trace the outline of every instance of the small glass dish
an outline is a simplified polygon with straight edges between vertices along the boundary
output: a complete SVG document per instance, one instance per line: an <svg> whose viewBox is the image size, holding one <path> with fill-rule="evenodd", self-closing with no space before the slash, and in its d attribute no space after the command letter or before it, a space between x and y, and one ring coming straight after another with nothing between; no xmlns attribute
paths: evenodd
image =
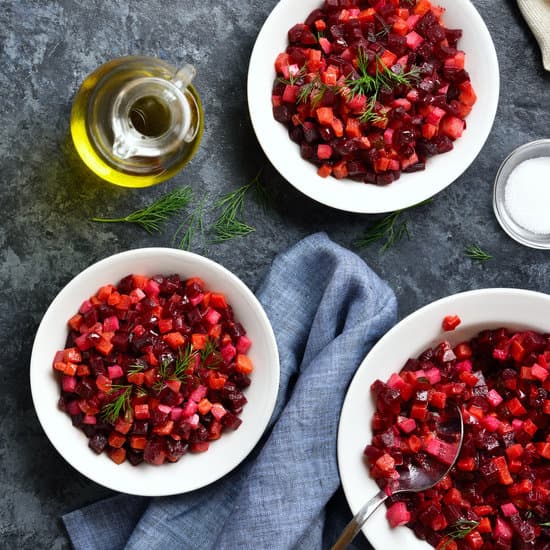
<svg viewBox="0 0 550 550"><path fill-rule="evenodd" d="M514 220L506 207L505 196L506 186L510 175L515 168L521 163L530 159L544 157L550 157L550 139L543 139L531 142L523 145L514 150L502 163L496 176L493 197L493 204L495 215L502 228L511 238L524 245L532 248L541 249L550 249L550 233L543 234L531 232L520 225Z"/></svg>

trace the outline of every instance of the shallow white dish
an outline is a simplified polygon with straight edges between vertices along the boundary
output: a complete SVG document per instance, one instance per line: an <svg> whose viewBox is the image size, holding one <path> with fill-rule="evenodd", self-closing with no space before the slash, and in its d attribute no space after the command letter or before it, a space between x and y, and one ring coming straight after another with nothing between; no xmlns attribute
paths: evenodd
<svg viewBox="0 0 550 550"><path fill-rule="evenodd" d="M33 402L39 419L46 434L56 449L75 469L95 482L117 491L146 496L156 496L183 493L202 487L220 478L237 466L250 452L263 434L273 411L279 387L279 361L276 341L269 321L260 303L244 283L229 271L213 261L193 253L166 248L145 248L120 253L97 262L78 275L63 288L45 313L36 335L32 352L30 373ZM251 385L245 392L248 402L241 415L243 422L238 430L225 432L219 440L213 442L206 453L184 455L178 462L157 467L144 463L135 468L126 462L118 466L104 454L98 456L88 448L88 440L82 431L72 426L70 417L56 408L61 390L51 365L56 350L64 348L67 332L66 322L78 309L81 303L92 295L103 285L116 282L130 273L149 275L177 273L186 278L197 276L204 280L208 288L225 294L234 311L236 319L242 323L253 343L249 355L255 366Z"/></svg>
<svg viewBox="0 0 550 550"><path fill-rule="evenodd" d="M466 52L466 68L470 74L478 100L467 119L467 128L462 137L456 141L454 151L428 159L426 171L401 175L399 180L384 187L347 180L338 180L332 177L322 178L317 175L317 167L301 158L298 145L290 140L287 129L272 117L271 90L275 76L274 63L277 55L288 47L287 31L294 25L305 20L311 11L322 6L322 0L281 0L269 16L258 35L251 57L248 75L248 101L250 114L255 133L266 155L283 177L304 194L321 203L345 211L361 213L375 213L388 212L414 205L436 194L454 181L469 167L483 147L492 127L498 103L500 82L497 55L489 32L482 18L469 0L440 0L436 3L446 8L444 19L447 28L463 28L464 34L458 46Z"/></svg>
<svg viewBox="0 0 550 550"><path fill-rule="evenodd" d="M409 315L388 332L372 349L361 364L349 387L344 403L339 424L338 441L338 457L339 471L345 494L353 514L357 513L363 504L380 489L370 476L363 460L363 450L372 439L371 420L375 409L370 390L371 385L377 378L386 381L393 372L399 372L408 358L416 357L425 349L443 340L449 340L453 345L469 339L483 329L503 327L514 329L532 329L550 333L550 296L532 291L513 289L483 289L453 295L434 302ZM434 548L426 542L416 538L412 530L406 527L391 529L385 517L386 507L382 505L363 527L363 531L376 550L384 550L390 548L406 548L410 550L428 550ZM443 332L441 325L443 318L450 314L458 314L463 322L454 332Z"/></svg>

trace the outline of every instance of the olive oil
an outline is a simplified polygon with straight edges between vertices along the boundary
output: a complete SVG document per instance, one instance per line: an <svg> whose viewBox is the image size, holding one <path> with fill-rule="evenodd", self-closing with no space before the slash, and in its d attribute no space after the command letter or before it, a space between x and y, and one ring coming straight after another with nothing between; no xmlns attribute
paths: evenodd
<svg viewBox="0 0 550 550"><path fill-rule="evenodd" d="M100 67L85 79L76 96L71 113L71 133L77 151L83 161L96 175L114 184L129 187L145 187L159 183L173 176L186 165L197 151L203 133L203 111L197 91L190 83L195 73L193 67L189 65L180 70L160 60L149 57L124 57L108 62Z"/></svg>

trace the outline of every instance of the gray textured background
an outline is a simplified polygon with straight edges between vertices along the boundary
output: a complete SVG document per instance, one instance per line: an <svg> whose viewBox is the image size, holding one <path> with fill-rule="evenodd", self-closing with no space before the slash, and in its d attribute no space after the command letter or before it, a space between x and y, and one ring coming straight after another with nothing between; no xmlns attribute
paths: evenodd
<svg viewBox="0 0 550 550"><path fill-rule="evenodd" d="M322 229L345 247L376 218L337 212L317 204L297 192L277 174L261 152L248 119L245 90L248 61L256 35L277 0L179 0L0 0L0 378L0 548L68 548L59 515L110 493L73 471L53 449L40 428L32 407L28 378L29 360L34 333L50 301L72 277L99 258L133 247L170 245L176 220L160 235L151 237L134 227L93 224L87 220L94 215L109 215L134 210L181 184L190 184L198 194L208 192L213 197L246 183L264 166L264 181L276 199L274 209L265 214L253 201L247 208L248 221L258 229L254 235L207 249L206 254L233 271L254 289L276 254L306 235ZM550 253L521 247L501 232L492 212L491 197L493 178L502 159L516 146L536 138L549 137L550 75L543 72L539 51L513 0L474 0L492 33L501 66L502 92L494 130L476 162L457 182L438 195L434 203L410 213L412 237L382 255L375 247L359 253L393 287L398 297L401 317L434 299L463 290L495 286L509 286L547 291ZM125 190L101 182L79 163L69 139L68 122L72 98L83 77L106 60L128 53L159 56L177 65L191 59L199 69L196 84L205 106L206 128L200 152L184 172L165 184L142 191ZM482 266L463 257L463 247L475 242L496 257Z"/></svg>

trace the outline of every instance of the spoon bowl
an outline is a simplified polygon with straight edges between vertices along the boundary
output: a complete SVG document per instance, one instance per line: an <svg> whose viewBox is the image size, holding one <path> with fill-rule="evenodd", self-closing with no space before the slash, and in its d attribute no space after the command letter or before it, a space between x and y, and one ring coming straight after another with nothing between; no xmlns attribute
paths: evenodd
<svg viewBox="0 0 550 550"><path fill-rule="evenodd" d="M447 456L451 459L429 457L421 466L411 463L398 467L399 478L380 491L368 501L362 507L348 524L331 550L343 550L350 544L368 519L388 497L404 492L420 492L432 488L448 474L455 464L461 451L464 434L464 425L461 411L458 405L450 402L442 415L442 421L436 424L434 430L440 438L444 438L449 444Z"/></svg>

